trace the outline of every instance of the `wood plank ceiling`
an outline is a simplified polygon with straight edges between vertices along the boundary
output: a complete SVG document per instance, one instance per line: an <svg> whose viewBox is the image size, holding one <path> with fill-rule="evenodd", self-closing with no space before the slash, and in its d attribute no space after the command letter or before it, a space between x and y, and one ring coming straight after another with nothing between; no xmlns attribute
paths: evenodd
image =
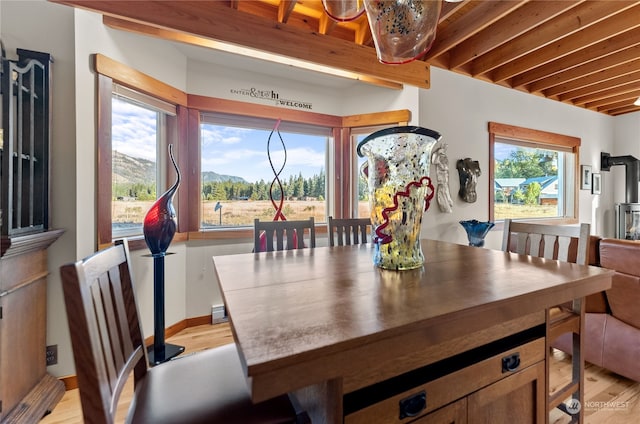
<svg viewBox="0 0 640 424"><path fill-rule="evenodd" d="M200 45L203 39L223 41L349 70L376 79L429 87L428 65L434 66L514 89L614 116L640 110L634 103L640 96L640 1L608 0L467 0L443 3L435 42L424 58L406 65L384 65L377 63L366 15L351 22L334 22L324 12L320 0L259 0L146 2L142 1L53 1L92 10L105 14L105 24L112 27ZM198 36L190 41L184 34Z"/></svg>

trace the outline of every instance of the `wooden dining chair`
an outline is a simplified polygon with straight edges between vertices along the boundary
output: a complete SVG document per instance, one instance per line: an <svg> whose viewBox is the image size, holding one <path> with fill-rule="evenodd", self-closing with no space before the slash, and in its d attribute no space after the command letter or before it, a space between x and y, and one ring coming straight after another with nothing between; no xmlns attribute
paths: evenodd
<svg viewBox="0 0 640 424"><path fill-rule="evenodd" d="M368 242L368 235L371 224L370 218L351 218L337 219L329 215L328 219L329 245L332 246L338 245L339 246L366 243Z"/></svg>
<svg viewBox="0 0 640 424"><path fill-rule="evenodd" d="M316 244L315 235L315 226L314 217L311 217L307 220L275 221L261 221L258 219L254 219L254 252L275 251L296 249L308 247L314 248Z"/></svg>
<svg viewBox="0 0 640 424"><path fill-rule="evenodd" d="M126 422L138 423L295 423L297 419L296 411L286 394L258 404L252 403L236 346L231 344L176 358L152 368L148 367L147 351L142 334L130 267L128 245L124 241L77 262L63 265L60 269L82 408L85 423L113 424L121 394L129 377L133 373L134 391Z"/></svg>
<svg viewBox="0 0 640 424"><path fill-rule="evenodd" d="M569 303L551 308L546 311L547 378L547 411L558 408L571 415L563 402L570 396L575 400L579 400L584 407L584 388L581 383L584 377L583 339L584 327L584 310L585 300L581 298ZM536 224L520 222L515 222L509 219L505 219L503 237L502 250L522 254L584 265L588 265L589 251L590 224L583 223L578 226ZM573 347L571 381L550 393L549 373L551 345L556 338L565 333L573 333ZM583 422L583 407L578 410L579 422Z"/></svg>

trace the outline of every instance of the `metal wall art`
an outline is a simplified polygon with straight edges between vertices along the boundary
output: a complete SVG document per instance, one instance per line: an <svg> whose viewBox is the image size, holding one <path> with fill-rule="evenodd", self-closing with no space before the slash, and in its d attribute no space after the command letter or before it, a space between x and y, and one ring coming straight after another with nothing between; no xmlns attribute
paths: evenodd
<svg viewBox="0 0 640 424"><path fill-rule="evenodd" d="M458 160L457 165L460 181L460 186L459 195L465 202L472 203L476 202L477 198L476 186L477 184L477 179L481 174L479 161L474 161L470 158L467 158Z"/></svg>

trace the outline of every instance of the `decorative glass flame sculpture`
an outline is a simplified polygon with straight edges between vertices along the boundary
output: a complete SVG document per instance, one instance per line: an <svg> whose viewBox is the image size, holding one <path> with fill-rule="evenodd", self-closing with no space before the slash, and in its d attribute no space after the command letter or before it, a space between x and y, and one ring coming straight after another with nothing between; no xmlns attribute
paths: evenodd
<svg viewBox="0 0 640 424"><path fill-rule="evenodd" d="M442 0L385 0L379 1L365 0L365 7L378 58L384 64L400 64L412 61L422 56L430 49L435 37L442 4Z"/></svg>
<svg viewBox="0 0 640 424"><path fill-rule="evenodd" d="M400 270L407 270L421 267L425 263L420 243L420 235L422 216L434 194L434 188L428 175L432 148L441 137L439 133L422 127L406 126L388 128L371 134L359 143L357 150L359 156L368 158L361 168L361 173L368 183L368 192L375 247L373 263L383 269Z"/></svg>
<svg viewBox="0 0 640 424"><path fill-rule="evenodd" d="M469 246L481 247L484 246L485 238L491 228L493 228L495 224L492 222L482 222L474 219L472 220L460 221L460 223L463 227L467 233L469 244Z"/></svg>
<svg viewBox="0 0 640 424"><path fill-rule="evenodd" d="M162 363L183 352L185 347L171 344L165 344L164 281L164 259L168 248L175 234L177 226L175 210L172 203L173 198L180 184L180 172L173 154L173 147L170 143L168 148L171 161L175 169L177 176L175 183L161 196L153 204L145 216L143 226L143 231L146 243L154 260L154 344L147 349L150 365L156 365Z"/></svg>
<svg viewBox="0 0 640 424"><path fill-rule="evenodd" d="M364 5L364 0L322 0L323 7L326 14L332 19L338 22L352 21L358 18L365 12Z"/></svg>
<svg viewBox="0 0 640 424"><path fill-rule="evenodd" d="M168 248L176 232L176 214L172 202L180 183L181 176L173 155L172 145L169 145L169 155L177 174L177 178L174 184L159 198L153 204L145 216L143 226L143 231L146 243L152 255L163 255Z"/></svg>

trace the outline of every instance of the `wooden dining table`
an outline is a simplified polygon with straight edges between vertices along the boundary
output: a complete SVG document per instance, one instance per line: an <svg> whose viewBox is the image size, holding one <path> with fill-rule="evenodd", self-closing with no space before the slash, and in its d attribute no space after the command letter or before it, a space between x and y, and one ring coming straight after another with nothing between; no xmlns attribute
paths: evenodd
<svg viewBox="0 0 640 424"><path fill-rule="evenodd" d="M432 240L421 240L425 261L421 268L407 271L384 270L374 266L372 259L374 248L371 244L217 256L213 257L215 272L227 310L253 401L257 402L285 393L293 393L315 422L339 423L349 412L351 397L372 387L383 390L382 384L432 364L443 364L448 359L545 326L545 311L550 307L610 288L612 271L592 266L585 266L488 249Z"/></svg>

